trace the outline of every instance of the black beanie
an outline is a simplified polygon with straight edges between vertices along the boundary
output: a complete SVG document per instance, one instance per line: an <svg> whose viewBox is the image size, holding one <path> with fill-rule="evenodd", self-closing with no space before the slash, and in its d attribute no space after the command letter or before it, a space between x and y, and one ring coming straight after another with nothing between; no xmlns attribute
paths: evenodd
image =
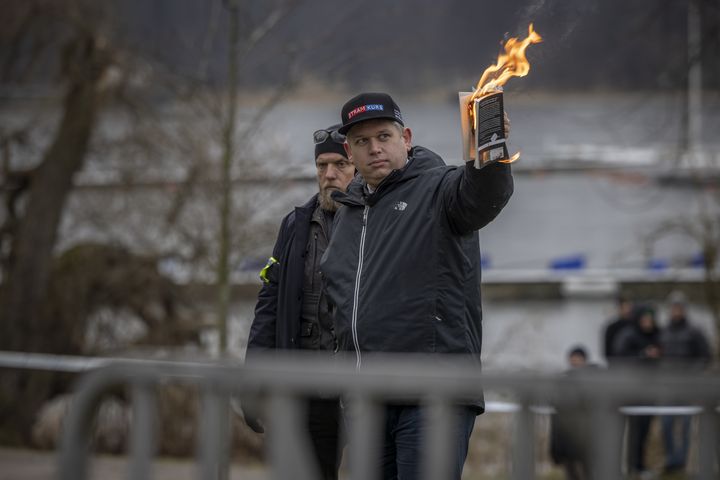
<svg viewBox="0 0 720 480"><path fill-rule="evenodd" d="M327 153L337 153L347 158L347 154L344 147L344 142L340 143L336 140L332 138L340 135L337 131L341 124L335 124L324 130L327 132L333 132L334 136L332 133L328 135L324 142L315 144L315 160L320 154Z"/></svg>

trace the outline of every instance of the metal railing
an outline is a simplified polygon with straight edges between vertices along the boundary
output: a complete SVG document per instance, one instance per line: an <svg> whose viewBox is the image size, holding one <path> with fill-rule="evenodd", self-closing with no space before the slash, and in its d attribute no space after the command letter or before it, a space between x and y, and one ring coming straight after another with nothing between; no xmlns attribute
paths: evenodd
<svg viewBox="0 0 720 480"><path fill-rule="evenodd" d="M81 379L65 425L60 455L60 479L65 480L83 480L87 478L89 451L89 429L98 403L109 389L122 385L129 386L132 392L132 416L129 479L148 479L155 449L156 390L160 385L174 382L196 386L201 393L202 405L198 419L200 434L197 439L198 479L216 479L228 461L230 399L235 396L247 397L262 394L267 408L267 446L272 479L318 479L303 426L301 405L304 398L320 394L341 397L349 420L347 432L348 446L346 452L349 478L359 480L380 478L379 449L381 444L383 404L394 399L415 399L427 409L429 426L421 470L425 479L443 479L450 470L450 445L452 408L462 399L474 398L488 391L510 393L518 404L513 442L511 478L526 480L535 478L535 405L582 406L591 418L592 462L593 478L606 480L621 479L623 420L620 407L630 405L688 405L699 417L697 479L706 480L718 478L716 459L718 447L718 403L720 395L720 377L711 375L672 375L665 373L634 375L597 371L584 375L481 374L476 367L460 358L440 361L431 357L386 356L368 358L360 372L355 369L354 362L330 361L306 355L272 356L259 358L250 365L153 362L111 364L90 372Z"/></svg>

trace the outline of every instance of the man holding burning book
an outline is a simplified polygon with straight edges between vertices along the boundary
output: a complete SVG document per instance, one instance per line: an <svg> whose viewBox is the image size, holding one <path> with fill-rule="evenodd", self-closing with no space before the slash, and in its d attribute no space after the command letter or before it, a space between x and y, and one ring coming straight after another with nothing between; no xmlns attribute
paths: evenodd
<svg viewBox="0 0 720 480"><path fill-rule="evenodd" d="M333 199L343 205L336 214L333 235L321 265L329 298L336 307L334 320L339 349L352 352L360 369L364 356L371 352L427 353L439 356L457 354L469 355L480 369L482 331L480 297L480 257L478 231L498 215L512 195L513 183L509 164L497 162L480 164L469 162L463 166L447 166L437 154L425 148L412 145L412 131L406 127L399 106L386 93L361 93L343 105L341 132L347 135L345 148L360 174L351 183L346 192L333 192ZM384 478L418 478L424 427L423 410L411 401L387 405L382 464ZM454 473L449 478L460 478L476 416L484 411L484 400L474 399L455 409L454 417Z"/></svg>

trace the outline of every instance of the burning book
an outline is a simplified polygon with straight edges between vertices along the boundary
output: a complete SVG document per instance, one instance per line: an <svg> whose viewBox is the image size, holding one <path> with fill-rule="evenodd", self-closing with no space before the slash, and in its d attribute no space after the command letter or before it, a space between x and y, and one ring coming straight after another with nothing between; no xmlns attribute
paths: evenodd
<svg viewBox="0 0 720 480"><path fill-rule="evenodd" d="M474 160L477 168L496 161L510 163L518 159L520 155L516 152L511 158L508 152L504 122L504 108L502 86L512 77L523 77L529 72L530 64L526 57L525 51L530 44L542 42L542 38L533 28L533 24L529 24L528 35L523 41L515 37L509 39L504 46L504 53L499 54L497 62L484 71L473 92L460 92L459 96L463 149L463 157L465 161Z"/></svg>

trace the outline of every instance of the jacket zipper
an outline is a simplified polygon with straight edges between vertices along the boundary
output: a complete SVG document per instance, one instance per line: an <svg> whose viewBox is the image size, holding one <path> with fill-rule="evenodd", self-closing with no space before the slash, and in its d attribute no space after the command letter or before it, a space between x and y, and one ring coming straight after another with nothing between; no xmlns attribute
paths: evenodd
<svg viewBox="0 0 720 480"><path fill-rule="evenodd" d="M317 258L317 250L318 236L317 231L315 234L314 232L313 253L313 258L312 256L313 265L318 265L319 262ZM313 270L311 274L311 291L315 293L315 271Z"/></svg>
<svg viewBox="0 0 720 480"><path fill-rule="evenodd" d="M352 316L351 327L352 325L352 335L357 359L355 368L360 369L362 361L357 330L357 319L359 298L360 280L362 272L367 222L369 206L365 205L363 213L363 220L360 240L358 264L356 275L356 280L354 294Z"/></svg>

